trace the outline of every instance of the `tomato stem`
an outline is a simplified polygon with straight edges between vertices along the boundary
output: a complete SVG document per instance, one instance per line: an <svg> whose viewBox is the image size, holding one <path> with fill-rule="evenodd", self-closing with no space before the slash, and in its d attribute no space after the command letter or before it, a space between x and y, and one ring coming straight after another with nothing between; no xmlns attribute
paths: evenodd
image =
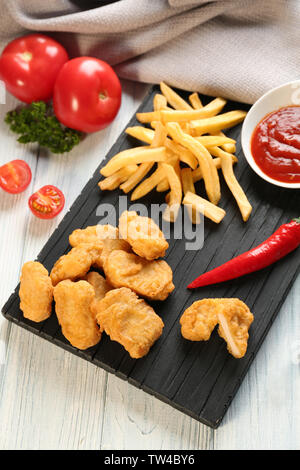
<svg viewBox="0 0 300 470"><path fill-rule="evenodd" d="M102 100L106 100L108 96L106 92L107 91L103 91L99 93L99 98Z"/></svg>

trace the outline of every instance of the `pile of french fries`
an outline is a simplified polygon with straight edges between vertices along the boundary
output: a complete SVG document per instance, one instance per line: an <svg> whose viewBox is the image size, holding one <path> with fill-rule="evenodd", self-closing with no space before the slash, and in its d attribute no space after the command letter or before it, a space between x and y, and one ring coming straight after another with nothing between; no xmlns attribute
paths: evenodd
<svg viewBox="0 0 300 470"><path fill-rule="evenodd" d="M200 223L199 213L219 224L226 214L225 210L217 206L221 197L220 183L218 170L221 169L225 180L237 203L244 221L248 221L252 208L234 174L233 165L237 162L235 140L227 137L222 131L243 121L246 111L237 110L219 114L227 102L222 98L216 98L203 107L198 94L194 93L189 96L190 104L183 99L163 81L160 85L161 93L156 94L153 101L153 112L137 113L137 120L151 127L136 126L127 128L126 133L148 145L141 146L123 151L114 156L100 172L105 178L98 183L101 190L113 190L118 187L126 193L132 191L131 200L137 200L156 188L158 192L168 192L165 199L167 204L163 217L165 221L175 222L181 203L187 206L192 223ZM194 184L203 178L207 198L197 195Z"/></svg>

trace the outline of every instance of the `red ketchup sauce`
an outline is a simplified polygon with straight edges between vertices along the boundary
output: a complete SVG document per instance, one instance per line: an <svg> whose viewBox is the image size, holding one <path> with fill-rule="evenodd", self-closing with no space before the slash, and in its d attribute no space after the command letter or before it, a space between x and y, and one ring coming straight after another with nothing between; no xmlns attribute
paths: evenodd
<svg viewBox="0 0 300 470"><path fill-rule="evenodd" d="M300 183L300 106L288 106L280 109L265 116L256 127L252 135L251 146L251 152L256 163L265 174L274 179L281 182L296 183Z"/></svg>

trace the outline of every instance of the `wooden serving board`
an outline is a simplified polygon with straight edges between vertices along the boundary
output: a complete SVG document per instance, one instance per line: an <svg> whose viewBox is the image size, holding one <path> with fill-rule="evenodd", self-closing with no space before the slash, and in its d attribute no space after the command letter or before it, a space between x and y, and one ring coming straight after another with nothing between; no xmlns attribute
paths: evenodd
<svg viewBox="0 0 300 470"><path fill-rule="evenodd" d="M300 191L283 189L264 182L250 169L241 150L240 139L241 126L237 126L226 133L237 140L237 154L239 161L235 167L236 175L253 206L253 212L248 222L243 222L237 206L222 177L221 182L222 196L220 204L228 213L219 225L205 219L205 240L203 248L198 251L185 251L185 240L175 240L171 237L166 259L173 269L175 290L165 302L152 302L154 308L165 324L163 335L152 348L147 356L138 360L132 359L122 346L112 341L104 334L99 345L85 351L80 351L70 345L63 336L54 313L48 320L40 324L24 319L19 308L18 286L2 309L3 315L8 319L40 336L120 377L207 425L216 428L220 423L295 279L299 268L300 250L290 254L275 265L243 278L217 285L190 291L186 287L198 274L213 268L260 243L273 233L281 224L300 214ZM209 297L238 297L248 305L256 318L251 327L247 353L243 359L235 359L226 351L226 344L214 330L209 342L190 342L181 337L179 319L185 309L196 300ZM99 204L109 203L117 206L118 198L121 194L120 190L101 192L98 187L99 170L115 153L138 144L123 132L108 154L40 253L38 259L49 271L60 256L69 250L68 237L73 230L100 222L95 212ZM153 86L138 111L152 111L153 96L159 88ZM150 208L151 202L163 203L163 194L153 192L140 200ZM249 109L246 105L230 102L225 109ZM197 183L197 193L204 195L203 183ZM134 116L130 121L129 126L138 124ZM201 96L205 104L212 98ZM185 99L188 93L180 92Z"/></svg>

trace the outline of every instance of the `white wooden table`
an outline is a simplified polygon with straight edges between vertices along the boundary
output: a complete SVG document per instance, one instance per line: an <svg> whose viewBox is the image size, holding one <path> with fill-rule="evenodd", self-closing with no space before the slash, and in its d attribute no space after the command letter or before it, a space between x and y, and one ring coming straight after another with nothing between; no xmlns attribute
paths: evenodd
<svg viewBox="0 0 300 470"><path fill-rule="evenodd" d="M300 319L299 311L300 297L300 278L298 278L219 429L214 431L103 370L12 324L1 317L0 322L0 449L179 449L300 449ZM5 113L16 106L17 100L7 95L7 105L0 105L0 164L16 158L25 159L31 166L33 173L32 183L25 193L15 196L0 192L0 302L2 306L18 282L21 266L26 261L34 259L126 124L140 103L147 89L144 85L123 82L123 103L118 117L108 129L90 136L69 154L65 156L48 155L33 145L22 146L16 143L16 136L10 133L3 121ZM45 184L54 184L63 190L66 197L66 208L60 216L51 221L39 220L32 215L27 207L27 200L30 194Z"/></svg>

